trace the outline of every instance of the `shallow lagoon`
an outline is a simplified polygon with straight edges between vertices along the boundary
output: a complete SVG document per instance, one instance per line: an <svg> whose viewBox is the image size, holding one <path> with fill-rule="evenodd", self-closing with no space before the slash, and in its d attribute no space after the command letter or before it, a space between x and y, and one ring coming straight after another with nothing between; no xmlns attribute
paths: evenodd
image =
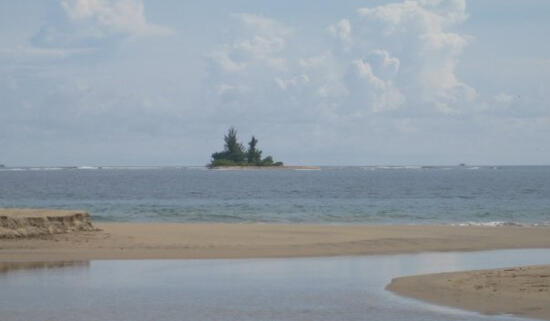
<svg viewBox="0 0 550 321"><path fill-rule="evenodd" d="M431 305L394 295L384 289L391 279L398 276L438 272L550 263L550 250L501 250L467 253L430 253L399 255L357 257L209 260L178 260L104 261L24 264L20 267L10 263L0 270L0 315L2 321L21 320L274 320L503 320L526 320L507 316L488 316Z"/></svg>

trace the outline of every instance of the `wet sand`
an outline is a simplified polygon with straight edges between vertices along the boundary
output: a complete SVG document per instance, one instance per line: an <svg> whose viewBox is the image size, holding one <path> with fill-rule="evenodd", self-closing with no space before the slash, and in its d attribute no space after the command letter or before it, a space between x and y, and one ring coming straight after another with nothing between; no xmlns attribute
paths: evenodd
<svg viewBox="0 0 550 321"><path fill-rule="evenodd" d="M10 239L0 239L0 261L43 261L109 259L164 259L219 258L286 257L303 257L409 253L431 251L468 251L498 249L531 248L550 248L550 227L487 227L435 226L376 226L358 225L242 224L116 223L93 224L102 231L84 231L49 235L38 238Z"/></svg>
<svg viewBox="0 0 550 321"><path fill-rule="evenodd" d="M513 268L423 275L406 277L394 279L387 289L401 295L412 297L427 302L480 312L486 314L509 314L546 320L550 320L550 265L542 266L518 267Z"/></svg>

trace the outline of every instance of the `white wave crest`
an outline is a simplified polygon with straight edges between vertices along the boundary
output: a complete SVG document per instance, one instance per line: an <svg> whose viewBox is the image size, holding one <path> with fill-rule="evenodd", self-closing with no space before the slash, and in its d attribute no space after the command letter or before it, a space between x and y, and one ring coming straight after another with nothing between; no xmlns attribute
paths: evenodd
<svg viewBox="0 0 550 321"><path fill-rule="evenodd" d="M516 227L531 226L535 224L528 224L515 222L499 221L491 221L487 222L465 222L453 224L450 225L459 226L472 226L493 227L503 227L518 226Z"/></svg>

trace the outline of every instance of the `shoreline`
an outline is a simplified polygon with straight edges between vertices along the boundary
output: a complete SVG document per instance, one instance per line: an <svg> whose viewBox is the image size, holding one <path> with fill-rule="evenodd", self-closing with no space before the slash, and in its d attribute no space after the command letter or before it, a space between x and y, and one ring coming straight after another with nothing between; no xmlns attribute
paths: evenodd
<svg viewBox="0 0 550 321"><path fill-rule="evenodd" d="M401 296L412 298L429 303L482 313L488 315L507 314L544 320L550 320L550 265L539 265L507 268L431 274L401 277L393 279L386 289Z"/></svg>
<svg viewBox="0 0 550 321"><path fill-rule="evenodd" d="M321 170L320 166L293 165L270 166L253 166L255 165L245 166L232 165L230 166L221 166L207 167L208 169L215 170Z"/></svg>
<svg viewBox="0 0 550 321"><path fill-rule="evenodd" d="M112 259L176 259L302 257L372 255L448 251L468 251L531 248L550 248L550 227L499 227L428 225L328 225L296 224L268 224L248 223L244 224L214 223L93 223L101 231L83 231L49 235L34 238L0 239L0 262Z"/></svg>

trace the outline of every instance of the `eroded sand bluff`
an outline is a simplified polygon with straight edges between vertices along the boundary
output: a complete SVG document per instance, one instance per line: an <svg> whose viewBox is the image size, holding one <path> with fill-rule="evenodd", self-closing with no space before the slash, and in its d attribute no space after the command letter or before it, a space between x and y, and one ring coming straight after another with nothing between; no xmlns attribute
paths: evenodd
<svg viewBox="0 0 550 321"><path fill-rule="evenodd" d="M75 231L91 231L96 230L92 224L90 216L87 211L63 210L50 210L28 209L0 209L0 238L16 238L37 237L55 234L65 233Z"/></svg>

